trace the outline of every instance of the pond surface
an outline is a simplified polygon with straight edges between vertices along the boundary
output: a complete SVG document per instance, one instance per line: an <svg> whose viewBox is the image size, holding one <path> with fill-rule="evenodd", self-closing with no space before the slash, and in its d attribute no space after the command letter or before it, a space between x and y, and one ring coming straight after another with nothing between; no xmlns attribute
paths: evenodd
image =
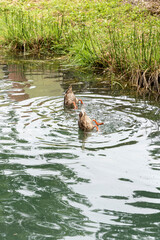
<svg viewBox="0 0 160 240"><path fill-rule="evenodd" d="M158 105L119 93L112 92L106 79L97 83L97 77L83 73L76 76L63 70L56 62L49 65L45 62L35 63L20 63L0 64L0 190L0 239L7 240L52 240L61 239L65 240L134 239L160 239L160 109ZM76 110L64 110L63 101L64 93L70 83L74 83L73 88L77 96L83 100L86 113L91 117L105 124L99 127L99 132L95 130L85 134L78 129L78 116L81 106Z"/></svg>

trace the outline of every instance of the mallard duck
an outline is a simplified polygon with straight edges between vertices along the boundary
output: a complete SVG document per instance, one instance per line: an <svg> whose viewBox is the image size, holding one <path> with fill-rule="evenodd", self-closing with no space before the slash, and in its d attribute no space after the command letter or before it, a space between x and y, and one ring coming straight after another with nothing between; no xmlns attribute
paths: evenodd
<svg viewBox="0 0 160 240"><path fill-rule="evenodd" d="M69 86L69 87L65 94L64 99L64 105L68 107L70 107L76 109L78 108L77 105L80 100L81 104L83 104L83 102L81 99L77 99L74 94L72 90L72 86Z"/></svg>
<svg viewBox="0 0 160 240"><path fill-rule="evenodd" d="M97 131L99 131L98 126L98 125L102 125L105 123L98 123L95 119L91 120L87 115L84 109L83 108L79 114L79 118L78 122L79 128L83 130L84 131L90 131L94 128L96 127ZM96 124L96 125L93 124L93 120Z"/></svg>

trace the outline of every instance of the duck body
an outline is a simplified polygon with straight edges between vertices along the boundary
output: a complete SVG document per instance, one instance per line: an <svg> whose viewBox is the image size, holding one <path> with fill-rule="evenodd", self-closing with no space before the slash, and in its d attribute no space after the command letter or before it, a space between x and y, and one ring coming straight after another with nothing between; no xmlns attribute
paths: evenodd
<svg viewBox="0 0 160 240"><path fill-rule="evenodd" d="M94 122L89 118L84 110L83 110L79 113L79 117L78 124L79 128L83 130L84 131L89 131L93 130L94 127L98 127L92 123Z"/></svg>
<svg viewBox="0 0 160 240"><path fill-rule="evenodd" d="M80 100L81 104L83 104L83 102L81 99L77 99L74 94L72 90L72 86L69 86L69 87L65 94L64 99L64 106L65 106L76 109L78 108L77 105Z"/></svg>

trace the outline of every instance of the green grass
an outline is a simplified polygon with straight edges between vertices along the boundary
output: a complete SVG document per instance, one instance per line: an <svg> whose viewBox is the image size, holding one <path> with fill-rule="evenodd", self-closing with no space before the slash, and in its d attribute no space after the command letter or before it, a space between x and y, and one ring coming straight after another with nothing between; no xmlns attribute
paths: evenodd
<svg viewBox="0 0 160 240"><path fill-rule="evenodd" d="M56 50L61 49L61 50L65 49L65 44L67 43L62 42L64 30L65 27L65 33L67 33L68 26L63 23L64 19L63 16L51 17L49 10L44 16L34 12L33 13L20 9L16 9L8 12L8 10L3 11L1 15L3 19L3 27L1 27L1 32L3 37L0 44L8 46L12 50L27 51L31 51L38 52L44 50L52 52L56 49Z"/></svg>
<svg viewBox="0 0 160 240"><path fill-rule="evenodd" d="M56 0L32 1L26 0L12 1L8 0L0 2L0 44L8 50L13 51L20 51L24 53L45 54L61 54L66 55L71 63L76 66L103 69L114 72L116 74L123 75L132 81L131 82L139 88L143 88L147 91L155 91L160 95L159 82L158 84L160 65L160 46L159 42L160 36L160 17L151 15L148 11L119 0L72 0Z"/></svg>

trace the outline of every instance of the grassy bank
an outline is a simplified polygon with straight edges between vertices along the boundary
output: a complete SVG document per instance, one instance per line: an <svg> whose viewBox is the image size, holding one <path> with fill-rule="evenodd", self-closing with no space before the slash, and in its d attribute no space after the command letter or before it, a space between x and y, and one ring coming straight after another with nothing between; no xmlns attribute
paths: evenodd
<svg viewBox="0 0 160 240"><path fill-rule="evenodd" d="M158 96L160 95L160 46L159 42L160 38L160 16L152 14L147 10L121 0L80 0L67 1L63 0L45 0L41 1L25 0L27 1L19 0L11 1L0 1L0 43L2 48L6 48L6 50L23 52L25 54L29 53L50 55L59 54L65 55L70 62L75 66L92 67L106 71L110 71L118 75L122 78L127 79L140 90L142 89L147 93L153 93Z"/></svg>

